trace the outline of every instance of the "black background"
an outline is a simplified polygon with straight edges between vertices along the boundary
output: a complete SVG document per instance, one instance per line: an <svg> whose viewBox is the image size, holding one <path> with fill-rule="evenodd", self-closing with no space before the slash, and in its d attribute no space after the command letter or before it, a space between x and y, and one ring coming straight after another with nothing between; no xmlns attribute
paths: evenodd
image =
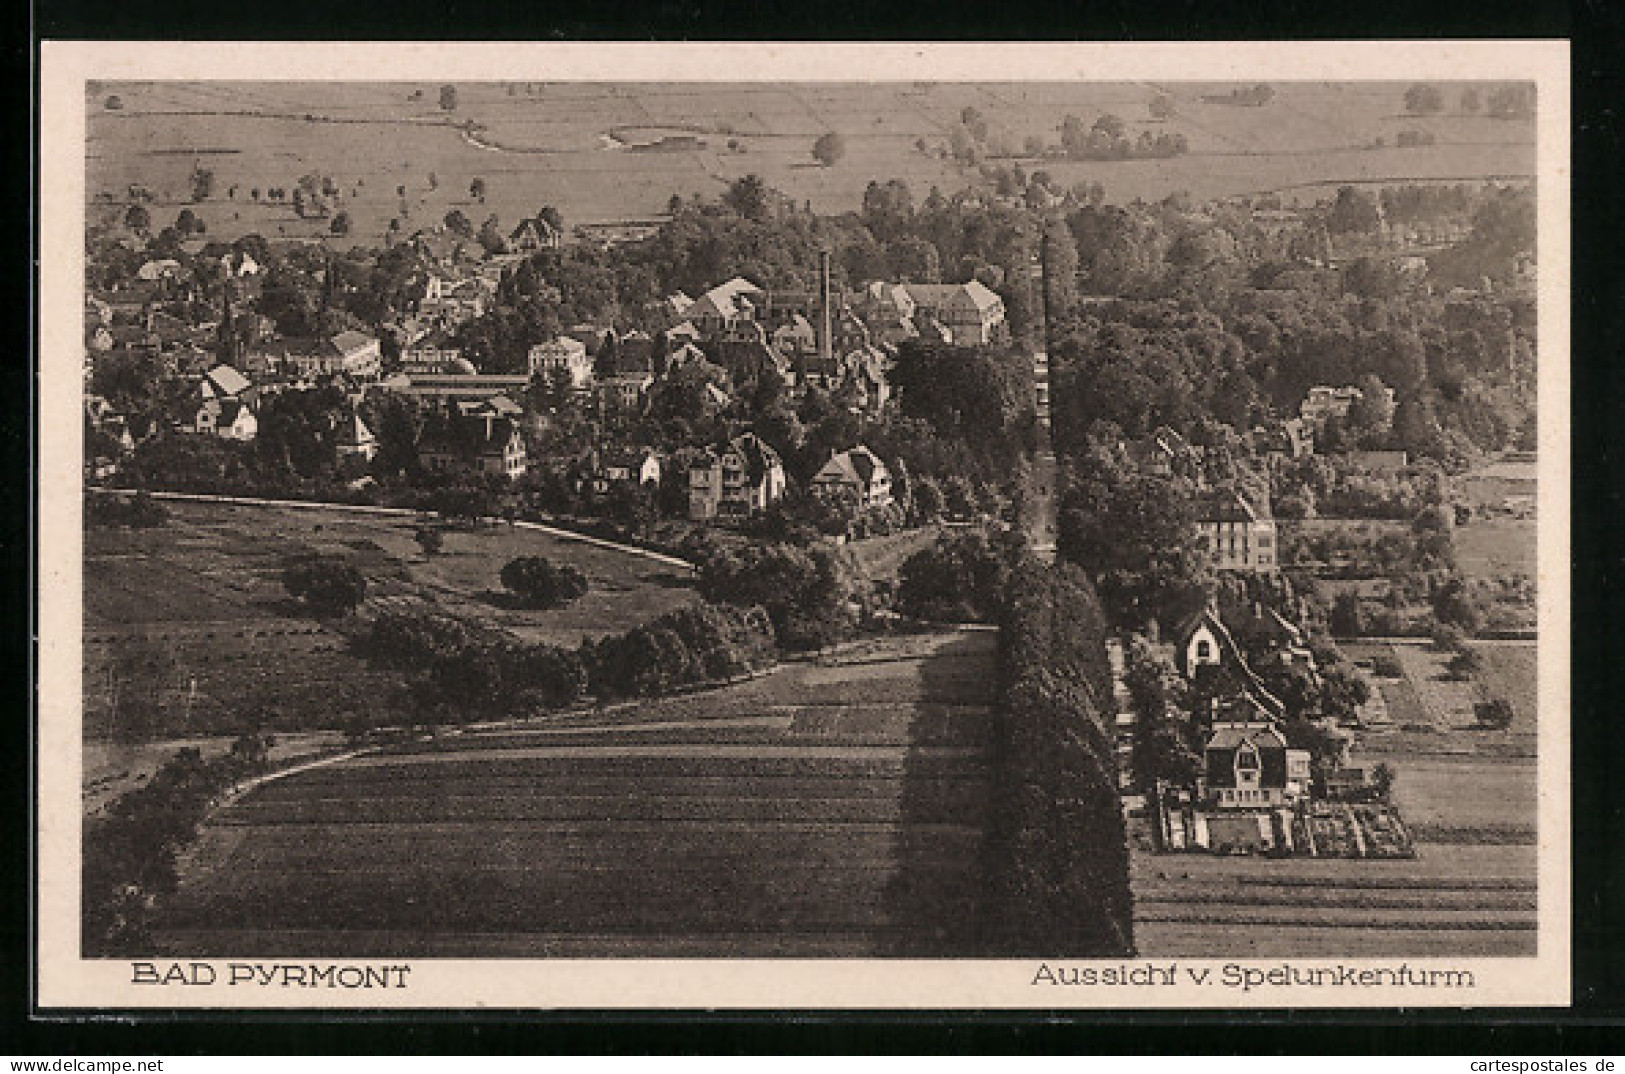
<svg viewBox="0 0 1625 1074"><path fill-rule="evenodd" d="M11 510L0 513L0 556L18 569L33 562L34 203L39 39L253 40L1184 40L1434 38L1572 38L1573 186L1573 1009L1532 1011L39 1016L31 1013L32 627L36 577L15 569L5 594L9 614L0 680L12 691L0 768L6 915L0 920L0 1054L54 1056L268 1053L1625 1054L1625 707L1619 704L1624 295L1618 181L1624 176L1617 112L1625 100L1618 64L1625 3L1592 0L1572 6L1531 0L1337 4L1314 0L997 0L997 3L835 3L834 0L719 5L682 0L647 3L470 3L465 0L336 5L332 0L58 0L5 10L14 22L4 55L16 98L32 102L0 147L8 182L5 249L31 252L12 261L14 348L0 365L0 478Z"/></svg>

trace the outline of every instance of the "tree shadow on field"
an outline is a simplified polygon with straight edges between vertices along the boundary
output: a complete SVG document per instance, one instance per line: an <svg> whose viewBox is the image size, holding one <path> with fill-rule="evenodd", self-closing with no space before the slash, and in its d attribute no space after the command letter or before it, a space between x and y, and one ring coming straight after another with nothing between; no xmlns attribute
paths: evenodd
<svg viewBox="0 0 1625 1074"><path fill-rule="evenodd" d="M983 842L987 823L989 715L986 707L993 698L994 634L968 632L945 642L922 661L919 668L922 698L909 725L894 846L895 873L886 886L883 902L888 924L879 938L877 954L890 957L972 957L978 952L978 929L984 902Z"/></svg>

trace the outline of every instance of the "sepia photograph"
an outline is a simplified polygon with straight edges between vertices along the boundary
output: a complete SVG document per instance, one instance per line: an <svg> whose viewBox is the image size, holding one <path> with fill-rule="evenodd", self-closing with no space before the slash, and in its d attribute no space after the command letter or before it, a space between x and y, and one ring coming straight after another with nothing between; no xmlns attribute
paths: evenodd
<svg viewBox="0 0 1625 1074"><path fill-rule="evenodd" d="M66 1006L468 1005L1412 1006L1564 1003L1568 990L1565 47L1547 42L1460 47L1450 58L1385 43L1338 46L1339 62L1272 62L1270 48L953 47L677 46L613 46L404 47L295 45L192 49L47 45L49 131L42 389L42 574L51 573L40 709L42 979Z"/></svg>

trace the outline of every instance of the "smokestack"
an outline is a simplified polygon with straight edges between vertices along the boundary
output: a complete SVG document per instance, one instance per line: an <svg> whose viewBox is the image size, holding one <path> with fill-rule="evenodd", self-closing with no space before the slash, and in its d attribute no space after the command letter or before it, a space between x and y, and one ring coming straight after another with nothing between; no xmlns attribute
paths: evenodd
<svg viewBox="0 0 1625 1074"><path fill-rule="evenodd" d="M821 328L819 345L823 368L827 371L832 357L832 324L830 268L830 253L828 248L820 249L819 260L820 313Z"/></svg>

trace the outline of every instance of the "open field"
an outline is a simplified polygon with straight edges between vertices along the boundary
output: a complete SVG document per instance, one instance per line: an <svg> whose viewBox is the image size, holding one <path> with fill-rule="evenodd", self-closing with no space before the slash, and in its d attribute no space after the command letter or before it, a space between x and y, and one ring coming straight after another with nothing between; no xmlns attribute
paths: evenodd
<svg viewBox="0 0 1625 1074"><path fill-rule="evenodd" d="M1460 564L1468 576L1493 579L1518 574L1535 579L1538 569L1535 508L1538 464L1534 460L1509 458L1491 462L1457 479L1459 494L1474 509L1471 521L1457 528L1455 536Z"/></svg>
<svg viewBox="0 0 1625 1074"><path fill-rule="evenodd" d="M286 558L311 551L350 555L369 579L367 608L428 604L454 613L474 615L532 640L574 647L584 637L623 631L693 600L691 585L676 569L644 558L528 530L494 526L448 532L443 552L426 559L413 538L415 519L323 510L172 503L168 524L153 531L87 531L85 538L84 597L87 739L102 736L112 659L133 647L174 664L162 672L173 731L182 738L236 727L234 720L255 709L280 711L271 729L336 727L347 714L390 704L399 676L370 670L350 649L342 625L313 619L283 591L280 573ZM496 576L507 559L529 553L576 565L588 575L592 589L570 608L544 612L510 608Z"/></svg>
<svg viewBox="0 0 1625 1074"><path fill-rule="evenodd" d="M1174 160L1097 162L1024 159L1025 167L1045 167L1063 184L1099 180L1114 203L1186 191L1200 199L1280 189L1288 200L1326 196L1326 184L1529 175L1533 169L1533 123L1451 115L1421 118L1399 115L1403 84L1281 84L1272 103L1259 109L1209 103L1202 98L1229 87L1189 84L1161 86L1176 100L1177 116L1153 122L1146 109L1157 87L1133 83L946 84L909 83L737 84L462 84L453 112L438 108L438 85L241 83L109 84L92 87L88 107L89 196L113 211L131 183L145 184L156 196L154 219L166 223L190 198L189 177L196 164L215 171L216 193L196 210L213 236L229 239L248 232L289 238L325 234L326 221L299 220L288 203L254 202L252 188L291 187L307 171L332 176L355 226L347 243L377 243L394 217L409 231L436 223L455 207L477 221L494 212L509 226L547 203L559 207L568 224L644 219L663 213L670 196L716 195L731 180L753 172L821 213L855 210L869 180L905 179L921 199L933 184L948 192L964 187L971 175L940 155L964 107L978 108L995 134L1019 148L1030 135L1055 145L1062 119L1073 113L1088 123L1108 111L1125 119L1131 139L1144 129L1184 133L1192 151ZM831 168L816 165L809 154L812 141L828 130L844 135L847 154ZM1405 129L1428 129L1439 141L1432 147L1394 149L1396 134ZM472 200L468 187L476 175L487 182L485 201ZM108 94L119 95L121 109L104 108ZM472 135L458 126L471 119L482 128ZM662 137L695 140L660 147ZM1380 136L1389 148L1369 148Z"/></svg>
<svg viewBox="0 0 1625 1074"><path fill-rule="evenodd" d="M980 904L980 851L986 796L985 738L993 633L947 632L873 643L828 663L798 663L742 686L616 709L614 726L581 714L524 728L460 734L313 770L262 786L220 811L208 825L158 933L163 948L195 954L393 956L768 956L952 955L966 953Z"/></svg>
<svg viewBox="0 0 1625 1074"><path fill-rule="evenodd" d="M1394 736L1368 736L1368 748L1401 753L1420 748L1427 752L1520 754L1532 757L1535 742L1538 699L1537 644L1532 642L1498 641L1471 642L1483 657L1483 666L1471 681L1451 679L1446 668L1451 654L1439 652L1428 641L1342 641L1339 646L1350 659L1368 665L1378 655L1393 655L1405 673L1399 680L1372 675L1371 684L1382 692ZM1473 713L1473 703L1495 697L1507 698L1514 708L1514 722L1505 732L1478 729Z"/></svg>

